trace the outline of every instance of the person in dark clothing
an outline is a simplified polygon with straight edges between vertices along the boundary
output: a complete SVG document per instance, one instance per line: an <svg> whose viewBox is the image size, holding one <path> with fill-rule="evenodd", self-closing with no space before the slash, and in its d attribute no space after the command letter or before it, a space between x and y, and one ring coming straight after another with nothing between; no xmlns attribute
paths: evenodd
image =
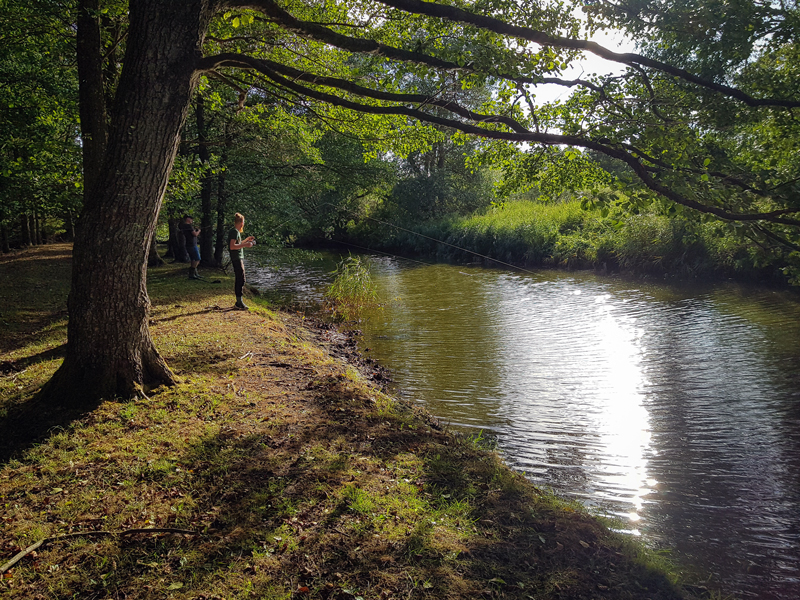
<svg viewBox="0 0 800 600"><path fill-rule="evenodd" d="M185 215L182 222L178 226L184 237L186 249L190 259L189 279L201 279L198 273L197 268L201 259L197 241L197 237L200 232L199 228L194 227L193 223L193 219L190 215Z"/></svg>
<svg viewBox="0 0 800 600"><path fill-rule="evenodd" d="M234 217L234 227L230 229L227 235L231 261L235 276L235 291L236 299L235 308L242 310L248 310L242 299L244 283L245 283L244 254L243 249L252 247L255 243L255 238L249 235L243 242L241 238L245 220L243 214L237 213Z"/></svg>

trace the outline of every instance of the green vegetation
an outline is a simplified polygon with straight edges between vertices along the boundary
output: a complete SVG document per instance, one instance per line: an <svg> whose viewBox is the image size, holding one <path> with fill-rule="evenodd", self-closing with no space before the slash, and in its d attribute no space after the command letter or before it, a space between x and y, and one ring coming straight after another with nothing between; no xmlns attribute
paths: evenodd
<svg viewBox="0 0 800 600"><path fill-rule="evenodd" d="M273 311L253 297L250 312L230 311L232 278L221 275L222 283L188 282L178 264L151 268L148 279L153 305L151 329L157 345L182 380L178 386L153 390L148 399L103 402L71 411L41 404L34 392L59 365L58 349L64 340L63 318L58 309L65 302L70 247L62 245L23 253L0 261L0 278L23 271L36 281L49 274L51 285L30 296L5 285L0 294L7 320L27 313L30 318L2 340L0 405L7 414L0 422L0 564L40 539L50 541L22 559L0 578L0 598L54 597L203 598L461 598L482 595L511 598L689 598L675 585L676 567L666 565L629 538L614 533L577 506L561 503L503 465L482 439L472 440L439 430L427 415L385 395L324 349L327 330L307 329L299 318Z"/></svg>
<svg viewBox="0 0 800 600"><path fill-rule="evenodd" d="M358 228L354 234L357 238L365 238L373 248L434 257L439 260L470 262L487 257L513 265L625 271L688 278L702 276L736 276L783 281L783 274L767 249L752 245L735 230L717 222L674 218L649 210L633 215L620 212L613 214L598 208L582 208L582 201L565 199L557 202L522 200L510 201L471 215L428 221L408 230L396 229L386 236L384 227L380 235L373 234L370 228Z"/></svg>
<svg viewBox="0 0 800 600"><path fill-rule="evenodd" d="M326 305L336 321L351 320L358 317L362 311L377 305L377 287L372 280L368 268L360 257L351 255L342 260L337 266L335 279L325 292Z"/></svg>

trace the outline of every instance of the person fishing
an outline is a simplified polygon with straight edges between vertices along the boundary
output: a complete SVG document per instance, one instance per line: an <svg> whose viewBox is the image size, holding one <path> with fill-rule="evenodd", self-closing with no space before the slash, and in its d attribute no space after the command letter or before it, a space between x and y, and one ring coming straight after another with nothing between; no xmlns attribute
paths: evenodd
<svg viewBox="0 0 800 600"><path fill-rule="evenodd" d="M227 236L231 262L234 271L235 279L235 290L236 300L234 307L240 310L248 310L249 307L243 303L243 288L246 281L244 263L244 248L250 248L256 243L254 236L249 236L242 241L241 236L244 227L245 219L241 213L236 213L234 217L234 227L230 229Z"/></svg>

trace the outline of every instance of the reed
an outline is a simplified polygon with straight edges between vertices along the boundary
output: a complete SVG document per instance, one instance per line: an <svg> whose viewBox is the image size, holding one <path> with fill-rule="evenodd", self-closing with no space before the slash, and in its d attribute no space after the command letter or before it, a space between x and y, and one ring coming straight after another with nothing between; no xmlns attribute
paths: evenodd
<svg viewBox="0 0 800 600"><path fill-rule="evenodd" d="M378 302L377 288L371 277L369 270L360 257L350 255L337 264L335 279L325 292L325 302L328 309L336 321L347 321L357 319L363 310L377 306Z"/></svg>
<svg viewBox="0 0 800 600"><path fill-rule="evenodd" d="M398 231L387 237L385 228L374 233L381 238L370 240L372 247L432 257L442 261L474 262L477 254L521 266L543 266L580 269L591 268L688 277L713 274L765 277L775 271L770 260L724 224L658 214L655 210L638 214L605 214L598 210L581 208L580 200L570 199L557 203L545 203L534 200L511 201L468 216L433 220L408 227L414 231Z"/></svg>

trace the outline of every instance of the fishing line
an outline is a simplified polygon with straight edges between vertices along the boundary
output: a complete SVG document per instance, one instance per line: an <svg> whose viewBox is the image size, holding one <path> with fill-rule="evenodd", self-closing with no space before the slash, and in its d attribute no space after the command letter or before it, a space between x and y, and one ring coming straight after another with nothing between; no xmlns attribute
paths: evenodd
<svg viewBox="0 0 800 600"><path fill-rule="evenodd" d="M524 272L533 275L537 275L537 273L516 265L509 263L500 260L432 237L370 216L360 215L352 211L344 210L344 212L355 218L361 218L371 220L383 225L386 225L406 232L456 249L476 256L484 259L493 261L504 266ZM372 252L378 252L382 254L415 262L428 266L432 266L432 263L427 263L404 257L398 255L360 246L347 242L343 242L339 240L331 240L339 243L346 244ZM335 205L329 202L325 202L318 206L328 205L337 208ZM290 222L286 221L283 224Z"/></svg>
<svg viewBox="0 0 800 600"><path fill-rule="evenodd" d="M390 257L412 262L427 266L435 266L435 263L428 263L423 261L417 260L391 253L367 247L341 240L332 239L330 240L336 243L349 246L374 253L382 254Z"/></svg>
<svg viewBox="0 0 800 600"><path fill-rule="evenodd" d="M392 227L433 241L474 255L500 264L529 274L536 275L537 273L515 265L502 261L450 243L425 235L403 227L368 216L363 216L362 218L370 219L378 223Z"/></svg>

